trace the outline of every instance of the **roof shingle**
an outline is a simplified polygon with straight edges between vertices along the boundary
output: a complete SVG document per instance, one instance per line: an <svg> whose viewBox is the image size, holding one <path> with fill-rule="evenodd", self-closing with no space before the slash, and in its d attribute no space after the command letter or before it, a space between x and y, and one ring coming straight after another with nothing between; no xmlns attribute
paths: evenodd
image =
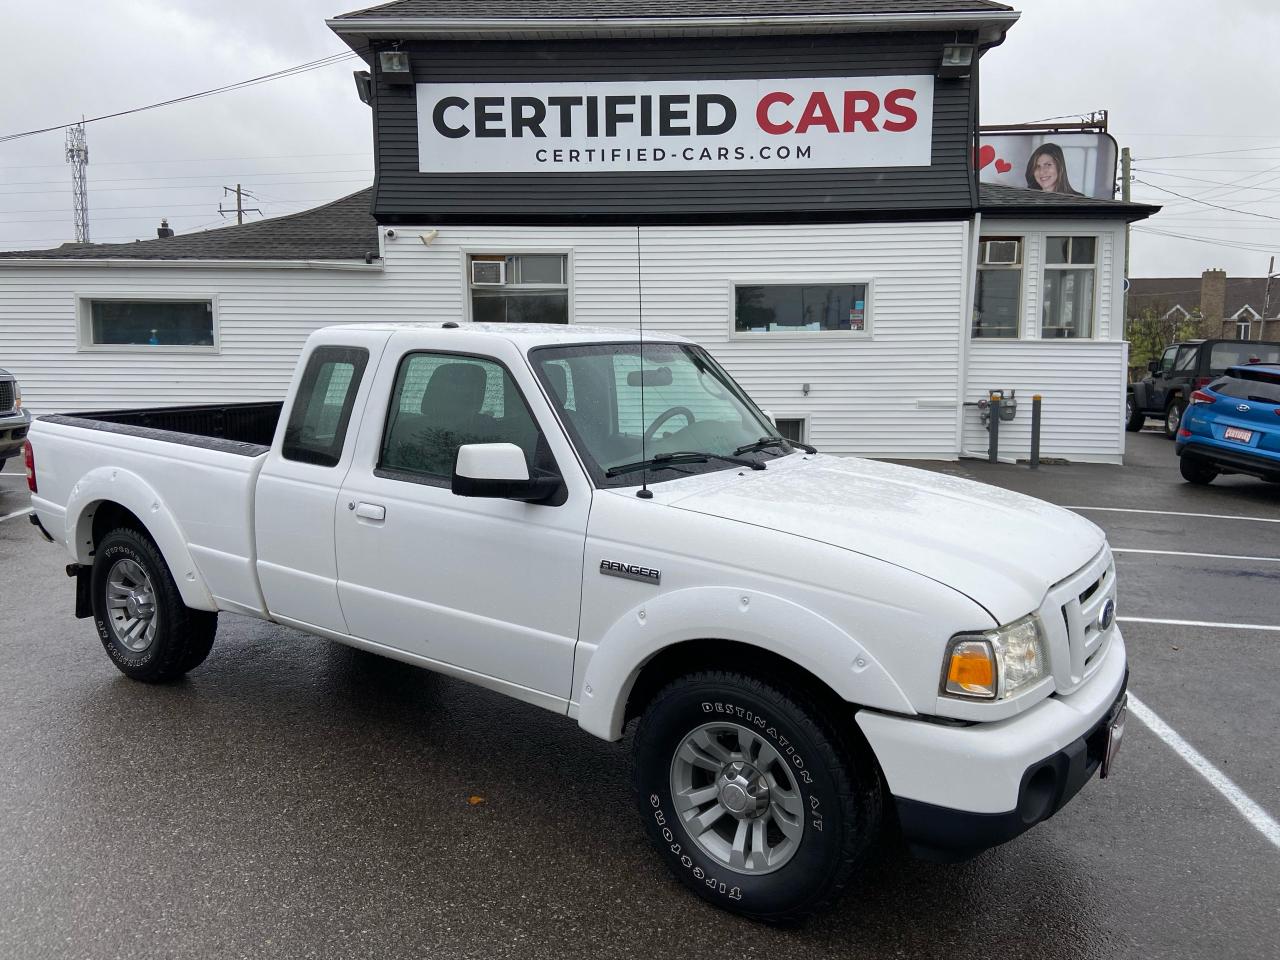
<svg viewBox="0 0 1280 960"><path fill-rule="evenodd" d="M985 213L1012 215L1036 215L1051 214L1097 216L1111 215L1131 222L1149 217L1160 210L1160 206L1116 200L1107 200L985 183L979 184L979 209Z"/></svg>
<svg viewBox="0 0 1280 960"><path fill-rule="evenodd" d="M102 244L65 244L53 249L18 251L0 251L0 258L49 259L218 260L363 260L370 251L376 256L379 248L376 223L370 212L372 188L367 188L325 205L289 215L219 229L126 243Z"/></svg>

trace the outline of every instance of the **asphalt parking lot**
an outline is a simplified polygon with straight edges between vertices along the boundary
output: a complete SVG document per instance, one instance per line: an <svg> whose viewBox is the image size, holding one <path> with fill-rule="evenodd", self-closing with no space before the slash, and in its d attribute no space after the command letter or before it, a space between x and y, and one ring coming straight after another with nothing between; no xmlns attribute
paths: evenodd
<svg viewBox="0 0 1280 960"><path fill-rule="evenodd" d="M1131 719L1114 779L1092 783L1053 820L965 865L939 866L888 855L875 860L836 911L789 930L768 928L721 913L687 894L649 852L628 792L628 748L596 741L563 718L436 675L248 619L224 616L213 655L183 683L166 687L134 685L111 667L88 623L75 620L62 551L41 541L22 515L27 493L11 462L0 486L0 710L0 957L581 957L717 955L822 957L1275 957L1280 936L1280 756L1276 681L1280 666L1280 486L1235 477L1198 489L1180 481L1171 443L1150 432L1131 437L1127 467L1056 465L1039 470L971 462L928 465L1075 507L1108 531L1120 569L1120 612L1132 663L1131 691L1142 706Z"/></svg>

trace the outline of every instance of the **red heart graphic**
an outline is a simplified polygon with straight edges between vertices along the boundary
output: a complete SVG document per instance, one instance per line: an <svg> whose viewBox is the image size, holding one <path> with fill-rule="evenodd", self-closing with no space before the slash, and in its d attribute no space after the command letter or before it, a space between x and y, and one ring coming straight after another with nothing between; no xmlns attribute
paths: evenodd
<svg viewBox="0 0 1280 960"><path fill-rule="evenodd" d="M1002 159L996 159L995 164L997 172L1003 174L1009 172L1012 168L1012 164L1009 162Z"/></svg>
<svg viewBox="0 0 1280 960"><path fill-rule="evenodd" d="M989 164L996 159L996 151L994 147L989 145L982 145L979 150L977 156L977 166L979 170Z"/></svg>

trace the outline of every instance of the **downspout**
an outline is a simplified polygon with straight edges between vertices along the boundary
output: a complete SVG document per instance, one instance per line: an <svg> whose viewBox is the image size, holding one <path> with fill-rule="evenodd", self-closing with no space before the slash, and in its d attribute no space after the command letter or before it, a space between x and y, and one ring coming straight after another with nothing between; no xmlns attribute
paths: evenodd
<svg viewBox="0 0 1280 960"><path fill-rule="evenodd" d="M962 286L961 314L959 328L959 366L955 443L956 457L964 457L964 427L965 399L967 395L969 350L971 338L972 309L982 218L981 211L975 211L968 233L964 255L964 275Z"/></svg>

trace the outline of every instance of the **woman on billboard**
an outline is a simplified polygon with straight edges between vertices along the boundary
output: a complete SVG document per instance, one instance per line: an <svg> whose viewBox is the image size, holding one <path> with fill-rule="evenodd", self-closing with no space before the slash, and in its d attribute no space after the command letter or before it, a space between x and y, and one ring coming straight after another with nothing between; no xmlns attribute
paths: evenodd
<svg viewBox="0 0 1280 960"><path fill-rule="evenodd" d="M1056 143L1044 143L1035 149L1029 159L1026 169L1026 181L1029 188L1050 192L1080 196L1084 195L1072 187L1069 181L1063 150Z"/></svg>

